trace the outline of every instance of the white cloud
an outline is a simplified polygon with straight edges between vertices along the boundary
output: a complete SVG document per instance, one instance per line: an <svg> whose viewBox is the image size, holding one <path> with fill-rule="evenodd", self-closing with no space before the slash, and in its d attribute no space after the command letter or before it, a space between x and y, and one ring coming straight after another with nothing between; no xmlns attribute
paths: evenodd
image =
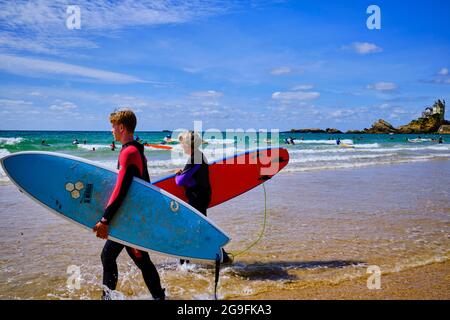
<svg viewBox="0 0 450 320"><path fill-rule="evenodd" d="M362 42L354 42L349 46L345 46L342 48L352 50L357 53L360 54L366 54L382 52L384 50L383 49L372 43Z"/></svg>
<svg viewBox="0 0 450 320"><path fill-rule="evenodd" d="M224 2L193 0L181 0L177 1L165 0L154 1L150 0L136 1L126 1L114 2L106 0L80 0L73 3L80 7L81 19L81 28L109 30L132 26L180 23L191 21L199 17L222 13L229 9L230 5ZM68 16L66 9L69 2L62 0L36 0L23 2L11 2L7 1L0 3L0 23L9 28L25 28L31 30L50 30L54 28L66 28L65 23Z"/></svg>
<svg viewBox="0 0 450 320"><path fill-rule="evenodd" d="M27 105L32 105L33 103L33 102L21 100L5 99L0 99L0 106L15 106L22 105L20 106Z"/></svg>
<svg viewBox="0 0 450 320"><path fill-rule="evenodd" d="M288 74L292 72L292 70L291 68L286 66L282 66L282 67L275 68L270 71L270 74L275 75L279 75Z"/></svg>
<svg viewBox="0 0 450 320"><path fill-rule="evenodd" d="M192 92L190 95L190 96L196 98L218 98L223 96L223 93L221 92L216 91L212 90L209 90L207 91Z"/></svg>
<svg viewBox="0 0 450 320"><path fill-rule="evenodd" d="M320 92L308 92L296 91L294 92L274 92L272 95L272 99L277 100L284 101L282 102L297 101L312 100L316 99L320 96Z"/></svg>
<svg viewBox="0 0 450 320"><path fill-rule="evenodd" d="M40 77L48 75L55 75L70 76L72 80L85 80L87 79L110 83L131 83L148 82L133 76L91 68L84 67L76 65L46 60L22 57L11 55L0 54L0 69L7 72L24 76L29 76Z"/></svg>
<svg viewBox="0 0 450 320"><path fill-rule="evenodd" d="M219 14L227 11L235 5L225 2L194 0L180 0L176 1L168 0L119 1L99 0L94 1L86 0L79 0L73 3L62 0L33 0L29 1L0 1L0 24L3 28L0 32L0 48L5 48L40 53L61 55L61 49L77 47L92 48L98 46L87 38L91 36L100 34L104 36L109 36L111 30L120 30L124 28L155 25L184 23L208 16ZM65 20L70 16L66 12L67 6L74 4L80 6L81 20L81 29L76 31L67 29Z"/></svg>
<svg viewBox="0 0 450 320"><path fill-rule="evenodd" d="M442 68L438 73L439 75L443 75L445 76L449 74L449 72L447 68Z"/></svg>
<svg viewBox="0 0 450 320"><path fill-rule="evenodd" d="M398 87L395 83L391 82L378 82L378 83L367 85L367 89L371 89L381 91L391 91L397 89Z"/></svg>
<svg viewBox="0 0 450 320"><path fill-rule="evenodd" d="M292 90L296 91L301 90L309 90L313 88L314 88L314 86L310 84L304 84L302 85L298 85L293 87Z"/></svg>
<svg viewBox="0 0 450 320"><path fill-rule="evenodd" d="M52 105L48 108L51 110L60 111L67 111L72 110L77 108L77 105L71 102L61 102L61 103Z"/></svg>

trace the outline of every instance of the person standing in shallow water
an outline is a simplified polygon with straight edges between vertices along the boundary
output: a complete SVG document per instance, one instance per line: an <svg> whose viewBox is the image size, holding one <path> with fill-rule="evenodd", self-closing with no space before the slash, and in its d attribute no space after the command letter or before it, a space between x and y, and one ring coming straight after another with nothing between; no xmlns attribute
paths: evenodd
<svg viewBox="0 0 450 320"><path fill-rule="evenodd" d="M204 215L207 216L207 209L211 200L211 187L209 177L209 169L207 160L203 153L199 149L202 143L202 140L198 132L188 131L179 135L179 141L184 151L189 157L188 161L183 170L179 170L176 174L175 181L178 186L183 186L185 190L185 194L188 199L188 203ZM232 263L232 258L222 249L223 257L223 263ZM190 261L181 259L180 264L188 263Z"/></svg>
<svg viewBox="0 0 450 320"><path fill-rule="evenodd" d="M94 226L93 230L98 238L108 239L108 226L124 200L133 180L133 177L138 177L150 183L150 180L147 168L147 162L144 152L144 146L133 139L133 136L137 121L135 114L129 109L112 112L109 119L112 125L112 133L115 140L122 143L122 148L119 155L118 167L119 171L117 181L115 187L100 221ZM111 291L116 289L118 278L118 270L116 260L124 247L128 254L141 271L146 285L155 300L165 300L165 291L161 286L159 275L147 252L126 246L111 240L107 240L101 254L101 259L103 267L103 283L104 287L102 299L108 300L111 299Z"/></svg>

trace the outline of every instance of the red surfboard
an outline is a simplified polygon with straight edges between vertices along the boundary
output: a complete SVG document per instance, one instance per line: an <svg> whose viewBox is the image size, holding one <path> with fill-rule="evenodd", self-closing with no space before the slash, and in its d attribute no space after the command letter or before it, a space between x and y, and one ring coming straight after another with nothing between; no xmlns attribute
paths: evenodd
<svg viewBox="0 0 450 320"><path fill-rule="evenodd" d="M144 144L144 146L158 149L171 150L172 148L171 146L163 145L154 144L150 144L146 143L148 144Z"/></svg>
<svg viewBox="0 0 450 320"><path fill-rule="evenodd" d="M210 208L227 201L252 189L271 178L288 164L289 158L288 151L284 148L269 148L250 151L217 161L213 162L209 164L209 174L212 193L212 198L209 207ZM176 185L175 180L175 174L161 179L152 184L166 191L187 202L185 194L184 188Z"/></svg>

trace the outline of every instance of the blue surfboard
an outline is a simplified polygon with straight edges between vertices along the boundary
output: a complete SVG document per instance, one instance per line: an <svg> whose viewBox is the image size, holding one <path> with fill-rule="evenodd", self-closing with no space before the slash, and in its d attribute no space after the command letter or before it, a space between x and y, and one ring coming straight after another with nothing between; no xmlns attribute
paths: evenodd
<svg viewBox="0 0 450 320"><path fill-rule="evenodd" d="M138 178L134 178L126 197L109 227L109 239L144 251L155 252L179 258L215 261L217 256L222 260L222 247L230 241L229 237L210 220L194 208L173 195ZM62 154L47 152L18 152L0 159L2 167L13 183L24 193L53 212L91 230L101 217L117 180L117 170L110 169L81 158Z"/></svg>

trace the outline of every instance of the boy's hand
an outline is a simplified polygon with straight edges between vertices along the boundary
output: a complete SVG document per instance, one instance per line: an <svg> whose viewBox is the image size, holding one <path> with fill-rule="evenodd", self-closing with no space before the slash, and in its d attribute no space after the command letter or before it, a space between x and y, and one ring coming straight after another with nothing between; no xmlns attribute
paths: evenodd
<svg viewBox="0 0 450 320"><path fill-rule="evenodd" d="M96 236L102 239L107 239L108 237L108 225L104 224L100 222L99 222L94 226L93 230L96 234Z"/></svg>
<svg viewBox="0 0 450 320"><path fill-rule="evenodd" d="M176 175L178 175L182 173L182 170L180 169L176 170L175 171Z"/></svg>

